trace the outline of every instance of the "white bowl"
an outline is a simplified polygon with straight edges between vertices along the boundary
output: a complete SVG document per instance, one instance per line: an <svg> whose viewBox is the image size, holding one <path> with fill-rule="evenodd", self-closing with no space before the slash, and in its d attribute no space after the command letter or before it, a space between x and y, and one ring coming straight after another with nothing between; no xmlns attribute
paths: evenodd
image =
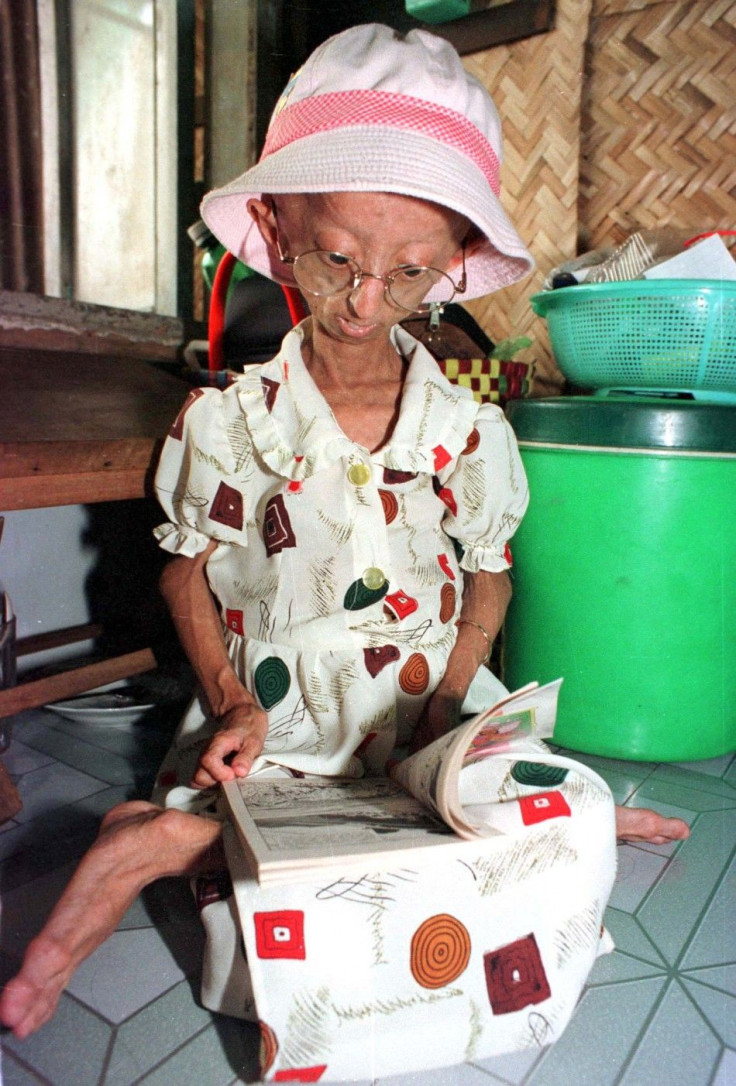
<svg viewBox="0 0 736 1086"><path fill-rule="evenodd" d="M131 726L141 719L145 713L156 707L156 703L150 700L148 692L144 694L141 690L123 685L117 686L109 684L73 698L46 704L46 708L71 721L81 722L100 727L126 728Z"/></svg>

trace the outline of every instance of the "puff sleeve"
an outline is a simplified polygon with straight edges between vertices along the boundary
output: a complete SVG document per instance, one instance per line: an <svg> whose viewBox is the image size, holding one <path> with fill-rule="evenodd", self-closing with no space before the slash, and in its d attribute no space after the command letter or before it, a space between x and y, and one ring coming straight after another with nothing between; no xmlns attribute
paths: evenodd
<svg viewBox="0 0 736 1086"><path fill-rule="evenodd" d="M236 398L227 391L197 388L191 392L175 421L164 444L155 479L157 497L169 520L154 530L160 546L171 553L192 557L204 550L212 539L226 544L246 546L245 480L247 461L247 431Z"/></svg>
<svg viewBox="0 0 736 1086"><path fill-rule="evenodd" d="M474 427L463 452L446 470L446 475L439 477L440 493L448 510L443 520L443 528L461 547L460 566L471 574L480 571L499 572L510 568L511 561L508 543L522 519L528 503L528 487L515 436L502 411L494 405L486 404L479 408Z"/></svg>

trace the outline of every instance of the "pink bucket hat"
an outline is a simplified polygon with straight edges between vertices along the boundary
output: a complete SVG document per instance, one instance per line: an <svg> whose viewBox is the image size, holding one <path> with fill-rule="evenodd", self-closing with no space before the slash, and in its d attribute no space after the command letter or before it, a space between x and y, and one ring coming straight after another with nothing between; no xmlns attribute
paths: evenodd
<svg viewBox="0 0 736 1086"><path fill-rule="evenodd" d="M462 299L476 298L518 281L531 271L534 262L498 199L501 152L500 120L486 88L466 72L453 46L427 31L411 30L405 37L387 26L371 24L350 28L321 44L289 82L275 108L259 163L225 186L209 193L202 202L201 215L211 230L236 257L263 274L284 283L293 283L291 272L265 244L246 210L246 200L268 194L322 192L391 192L429 200L464 214L486 238L467 260L468 288Z"/></svg>

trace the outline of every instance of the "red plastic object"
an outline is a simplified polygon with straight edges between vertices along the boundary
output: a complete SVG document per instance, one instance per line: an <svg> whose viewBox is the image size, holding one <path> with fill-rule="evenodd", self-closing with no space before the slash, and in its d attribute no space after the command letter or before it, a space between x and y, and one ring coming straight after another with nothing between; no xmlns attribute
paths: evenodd
<svg viewBox="0 0 736 1086"><path fill-rule="evenodd" d="M209 340L208 359L208 369L210 373L221 370L224 364L223 349L223 339L226 301L228 288L236 259L232 253L226 252L222 257L217 267L213 282L210 303L208 333Z"/></svg>
<svg viewBox="0 0 736 1086"><path fill-rule="evenodd" d="M214 373L224 368L224 348L223 343L227 294L233 269L237 261L232 253L226 252L219 262L213 281L209 311L208 334L209 343L208 356L208 372ZM282 286L293 325L297 324L309 314L300 292L294 287Z"/></svg>
<svg viewBox="0 0 736 1086"><path fill-rule="evenodd" d="M719 230L709 231L702 233L690 238L685 241L685 247L688 247L695 243L717 234L721 236L732 236L736 235L736 230L729 230L725 229L723 230Z"/></svg>

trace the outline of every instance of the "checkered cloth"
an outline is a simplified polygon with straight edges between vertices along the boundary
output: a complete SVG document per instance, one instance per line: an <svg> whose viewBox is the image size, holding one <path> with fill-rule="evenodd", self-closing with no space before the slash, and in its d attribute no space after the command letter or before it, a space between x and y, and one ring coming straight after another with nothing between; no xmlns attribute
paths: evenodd
<svg viewBox="0 0 736 1086"><path fill-rule="evenodd" d="M483 357L481 358L458 358L436 359L438 365L448 380L460 386L470 389L478 403L489 402L502 406L511 399L517 399L528 395L531 381L531 365L523 362L515 361L501 361L493 358Z"/></svg>

